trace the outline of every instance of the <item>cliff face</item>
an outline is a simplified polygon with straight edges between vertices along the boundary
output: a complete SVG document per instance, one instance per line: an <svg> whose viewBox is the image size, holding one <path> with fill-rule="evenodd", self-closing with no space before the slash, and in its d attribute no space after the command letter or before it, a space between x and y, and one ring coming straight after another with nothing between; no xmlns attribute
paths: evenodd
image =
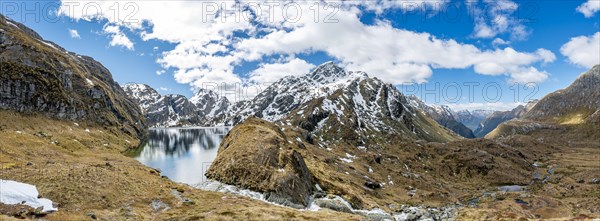
<svg viewBox="0 0 600 221"><path fill-rule="evenodd" d="M141 111L137 105L126 97L125 93L113 79L111 73L100 63L89 57L79 55L67 51L54 43L43 40L37 33L26 27L0 15L0 71L0 108L25 113L41 113L49 117L67 120L88 121L103 126L114 126L125 132L138 136L144 136L146 124Z"/></svg>

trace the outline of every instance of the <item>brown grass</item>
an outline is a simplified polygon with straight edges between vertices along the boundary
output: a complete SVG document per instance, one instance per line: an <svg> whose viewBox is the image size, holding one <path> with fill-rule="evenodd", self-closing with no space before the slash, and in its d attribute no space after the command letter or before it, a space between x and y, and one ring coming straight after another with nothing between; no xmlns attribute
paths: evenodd
<svg viewBox="0 0 600 221"><path fill-rule="evenodd" d="M42 197L50 199L59 204L59 211L44 217L49 220L83 220L90 219L85 213L94 213L99 219L118 220L295 220L350 220L358 218L350 214L342 214L329 211L317 212L301 211L269 204L233 195L201 191L163 178L152 169L145 166L131 158L125 156L121 153L138 144L137 140L107 128L95 127L81 123L78 127L72 122L52 120L41 116L16 114L8 111L0 111L0 178L18 181L36 185ZM154 200L159 200L169 205L171 209L164 211L154 211L149 204ZM192 203L183 203L183 198L189 199ZM172 193L182 191L179 196ZM2 220L9 217L0 216Z"/></svg>

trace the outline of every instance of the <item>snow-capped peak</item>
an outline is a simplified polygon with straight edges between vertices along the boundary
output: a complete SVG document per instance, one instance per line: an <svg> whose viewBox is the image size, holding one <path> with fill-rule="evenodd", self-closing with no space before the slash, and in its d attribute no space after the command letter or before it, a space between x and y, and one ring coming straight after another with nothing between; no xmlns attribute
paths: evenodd
<svg viewBox="0 0 600 221"><path fill-rule="evenodd" d="M123 90L127 93L130 98L138 102L140 106L143 111L149 108L152 103L161 98L161 96L156 90L149 86L145 84L127 83L129 84L122 85Z"/></svg>
<svg viewBox="0 0 600 221"><path fill-rule="evenodd" d="M270 121L275 121L281 119L291 111L300 105L311 100L327 96L333 93L337 90L346 87L357 80L369 78L364 72L348 72L331 61L319 66L312 72L302 76L290 76L283 78L269 86L252 100L247 102L235 111L237 113L231 113L225 124L236 124L251 116L258 117Z"/></svg>

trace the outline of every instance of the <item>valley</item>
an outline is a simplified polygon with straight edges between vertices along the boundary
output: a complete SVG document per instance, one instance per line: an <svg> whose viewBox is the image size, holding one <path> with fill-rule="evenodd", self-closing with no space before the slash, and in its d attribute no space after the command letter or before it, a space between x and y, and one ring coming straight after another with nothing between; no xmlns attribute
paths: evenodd
<svg viewBox="0 0 600 221"><path fill-rule="evenodd" d="M598 220L600 214L600 64L583 73L569 86L509 111L475 110L454 110L444 105L429 104L412 95L404 94L393 84L363 71L351 71L332 61L314 67L307 73L280 78L249 100L233 101L217 91L198 89L191 98L176 94L164 94L143 83L117 84L109 70L93 58L76 54L44 39L32 29L0 15L0 186L6 185L0 199L0 220L9 220L378 220ZM50 200L52 205L34 208L32 200L21 196L13 182L33 185L38 193L35 200ZM9 202L8 197L23 199L21 203Z"/></svg>

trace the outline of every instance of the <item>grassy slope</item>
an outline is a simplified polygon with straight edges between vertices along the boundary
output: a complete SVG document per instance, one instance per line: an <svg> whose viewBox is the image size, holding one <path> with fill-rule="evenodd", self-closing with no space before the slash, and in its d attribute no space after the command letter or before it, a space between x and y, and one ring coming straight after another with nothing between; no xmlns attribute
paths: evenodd
<svg viewBox="0 0 600 221"><path fill-rule="evenodd" d="M0 147L0 178L9 179L36 185L42 196L50 199L59 204L59 212L46 216L50 220L76 220L89 219L85 214L90 210L100 218L112 220L149 220L154 219L165 220L169 219L182 220L231 220L250 219L271 220L294 219L320 219L349 220L358 219L352 215L330 212L305 212L273 205L233 195L201 191L162 178L155 170L147 167L133 159L125 156L121 153L137 145L138 141L115 130L82 124L77 126L72 122L52 120L38 115L24 115L6 111L0 111L0 139L2 143ZM159 200L169 205L172 209L165 211L154 211L150 205L153 200ZM183 191L181 197L190 199L192 203L185 203L173 192ZM8 218L0 215L0 219Z"/></svg>

